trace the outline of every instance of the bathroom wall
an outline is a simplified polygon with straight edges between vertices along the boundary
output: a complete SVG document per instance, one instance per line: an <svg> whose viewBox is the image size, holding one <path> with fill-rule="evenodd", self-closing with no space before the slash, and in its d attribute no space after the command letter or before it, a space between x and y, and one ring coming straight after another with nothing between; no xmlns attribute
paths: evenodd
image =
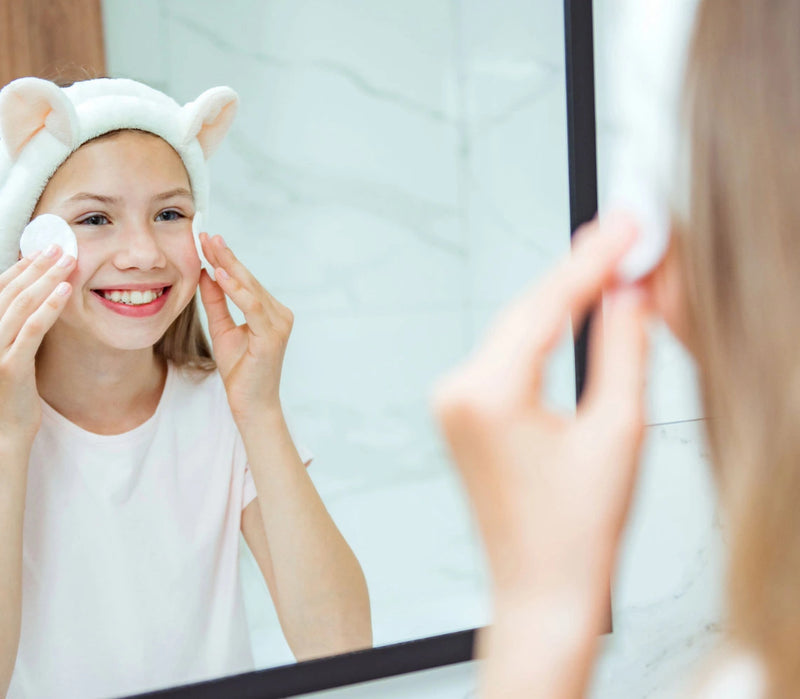
<svg viewBox="0 0 800 699"><path fill-rule="evenodd" d="M482 564L459 488L428 416L426 397L432 380L468 352L497 308L569 248L562 2L555 0L235 0L223 4L209 0L103 0L109 73L144 80L185 102L213 84L230 84L242 95L241 111L228 140L212 162L212 231L224 234L271 292L295 311L296 323L286 360L283 396L297 436L317 455L311 472L332 513L364 565L373 599L377 644L479 625L488 619ZM613 697L654 695L714 640L721 548L702 435L703 421L690 360L662 326L654 328L655 352L648 388L649 428L642 473L613 594L615 634L606 641L594 695ZM466 664L328 693L323 696L466 696L474 683L474 664ZM290 660L252 564L244 563L253 641L263 665ZM554 403L569 408L573 389L571 348L567 342L554 360L547 387ZM611 23L620 0L595 1L598 48L613 40ZM613 127L613 112L599 83L598 128L600 169L605 161L603 136Z"/></svg>
<svg viewBox="0 0 800 699"><path fill-rule="evenodd" d="M458 481L447 463L429 414L428 397L434 379L467 354L497 308L568 249L569 233L562 15L547 4L527 1L452 0L236 0L224 4L210 0L104 0L109 74L143 80L186 102L214 84L228 84L241 94L241 108L228 138L212 161L211 232L222 233L271 293L294 310L296 321L285 363L282 395L296 436L316 454L310 473L364 568L371 594L376 645L483 625L488 617L481 560ZM248 561L244 569L254 643L260 666L291 660L256 568ZM549 393L555 403L569 408L574 402L572 347L566 342L550 368Z"/></svg>

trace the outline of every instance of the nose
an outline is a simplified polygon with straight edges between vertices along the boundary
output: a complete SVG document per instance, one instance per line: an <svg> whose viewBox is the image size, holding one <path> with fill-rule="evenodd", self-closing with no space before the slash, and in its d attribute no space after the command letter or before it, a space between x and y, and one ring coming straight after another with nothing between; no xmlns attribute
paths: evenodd
<svg viewBox="0 0 800 699"><path fill-rule="evenodd" d="M146 222L130 222L124 229L118 239L119 244L114 257L114 265L120 269L145 269L163 268L166 263L166 256L160 244L154 228Z"/></svg>

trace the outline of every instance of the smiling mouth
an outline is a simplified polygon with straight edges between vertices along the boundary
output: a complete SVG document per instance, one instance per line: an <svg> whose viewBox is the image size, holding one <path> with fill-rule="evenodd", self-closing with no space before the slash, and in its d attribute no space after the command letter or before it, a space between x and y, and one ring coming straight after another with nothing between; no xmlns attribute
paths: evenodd
<svg viewBox="0 0 800 699"><path fill-rule="evenodd" d="M152 303L163 295L164 292L172 287L167 286L148 290L92 290L92 292L110 302L128 306L140 306Z"/></svg>

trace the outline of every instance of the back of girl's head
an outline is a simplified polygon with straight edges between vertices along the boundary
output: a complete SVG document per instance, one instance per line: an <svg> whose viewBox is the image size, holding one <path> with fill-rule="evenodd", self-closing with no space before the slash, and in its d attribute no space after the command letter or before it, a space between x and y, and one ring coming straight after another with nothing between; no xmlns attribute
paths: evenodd
<svg viewBox="0 0 800 699"><path fill-rule="evenodd" d="M800 325L795 304L800 295L800 74L800 3L795 0L704 0L700 6L688 67L685 100L690 139L692 192L688 220L679 223L679 249L687 287L690 324L699 366L713 458L730 529L731 551L728 592L729 629L734 640L759 653L767 664L773 683L772 696L787 696L800 687L800 605L796 602L800 581Z"/></svg>

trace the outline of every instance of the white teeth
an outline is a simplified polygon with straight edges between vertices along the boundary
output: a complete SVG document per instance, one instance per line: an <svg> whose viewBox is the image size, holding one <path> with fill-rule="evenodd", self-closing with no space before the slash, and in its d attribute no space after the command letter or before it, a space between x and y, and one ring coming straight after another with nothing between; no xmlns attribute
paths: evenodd
<svg viewBox="0 0 800 699"><path fill-rule="evenodd" d="M156 290L151 290L141 291L137 290L129 291L119 291L103 292L103 296L108 300L117 303L122 303L128 305L144 305L152 302L163 294L163 288Z"/></svg>

